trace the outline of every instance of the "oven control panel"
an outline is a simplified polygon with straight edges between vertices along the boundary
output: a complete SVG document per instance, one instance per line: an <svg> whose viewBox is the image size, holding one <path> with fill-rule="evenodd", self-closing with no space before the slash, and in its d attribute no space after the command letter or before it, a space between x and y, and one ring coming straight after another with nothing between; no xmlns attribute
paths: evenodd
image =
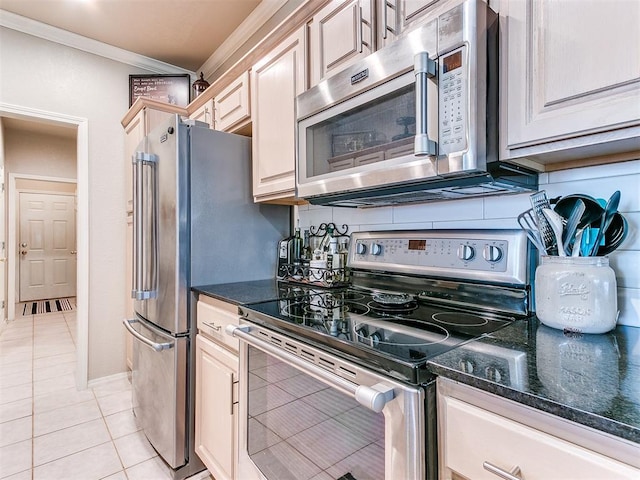
<svg viewBox="0 0 640 480"><path fill-rule="evenodd" d="M518 230L424 230L420 231L353 232L349 252L349 267L362 269L474 280L488 280L507 283L527 283L528 245L525 232Z"/></svg>

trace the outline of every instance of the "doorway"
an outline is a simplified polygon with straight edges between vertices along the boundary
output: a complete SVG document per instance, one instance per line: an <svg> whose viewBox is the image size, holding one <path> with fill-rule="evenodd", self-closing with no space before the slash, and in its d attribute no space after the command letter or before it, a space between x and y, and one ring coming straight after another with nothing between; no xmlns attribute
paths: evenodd
<svg viewBox="0 0 640 480"><path fill-rule="evenodd" d="M74 129L76 133L76 144L77 214L76 219L77 229L77 263L76 276L77 319L76 346L77 357L76 368L76 384L79 389L87 389L88 380L89 286L89 205L88 201L89 169L88 119L7 104L0 102L0 117L25 120L31 122L51 124ZM7 319L15 319L16 281L15 251L17 252L16 236L7 232L7 272L6 293ZM16 201L15 197L17 176L9 173L8 190L8 225L16 225Z"/></svg>
<svg viewBox="0 0 640 480"><path fill-rule="evenodd" d="M76 241L75 196L61 193L47 193L19 191L18 235L19 251L18 269L19 283L19 302L39 300L51 300L76 296Z"/></svg>

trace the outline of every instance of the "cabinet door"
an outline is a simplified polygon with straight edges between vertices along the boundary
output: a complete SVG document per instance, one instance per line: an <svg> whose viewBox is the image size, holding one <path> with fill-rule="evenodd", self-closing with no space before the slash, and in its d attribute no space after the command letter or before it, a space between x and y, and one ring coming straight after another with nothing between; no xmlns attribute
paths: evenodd
<svg viewBox="0 0 640 480"><path fill-rule="evenodd" d="M242 75L219 93L215 98L215 130L230 131L233 127L238 125L250 118L249 91L249 73L245 71Z"/></svg>
<svg viewBox="0 0 640 480"><path fill-rule="evenodd" d="M311 84L314 85L324 78L341 70L356 60L374 52L373 0L334 0L321 10L313 17L310 28L310 61L312 72Z"/></svg>
<svg viewBox="0 0 640 480"><path fill-rule="evenodd" d="M236 475L237 451L237 408L234 408L234 400L237 396L236 382L238 367L238 358L230 352L208 340L201 335L196 336L196 389L195 438L196 452L216 480L233 480Z"/></svg>
<svg viewBox="0 0 640 480"><path fill-rule="evenodd" d="M124 160L126 197L127 199L126 210L128 213L133 211L133 206L132 202L133 194L132 180L133 176L132 163L132 157L137 146L146 134L145 131L145 111L144 109L139 112L125 128L125 156Z"/></svg>
<svg viewBox="0 0 640 480"><path fill-rule="evenodd" d="M200 107L191 114L189 118L193 120L199 121L207 124L210 128L214 128L214 100L210 99Z"/></svg>
<svg viewBox="0 0 640 480"><path fill-rule="evenodd" d="M253 138L252 142L253 164L253 190L255 202L293 198L295 187L295 139L296 123L295 104L296 96L303 92L306 86L305 49L305 29L301 28L274 49L252 68L251 77Z"/></svg>
<svg viewBox="0 0 640 480"><path fill-rule="evenodd" d="M441 0L378 0L378 44L379 48L387 45L395 40L404 31L420 24L425 14L433 9L429 8Z"/></svg>
<svg viewBox="0 0 640 480"><path fill-rule="evenodd" d="M556 151L599 143L597 155L604 155L603 143L625 140L638 148L637 131L640 124L640 30L637 25L640 14L640 3L632 0L604 2L598 0L570 1L538 0L510 0L508 4L507 31L503 38L502 47L506 52L506 79L508 95L502 97L506 102L506 120L501 137L506 139L507 156L522 156L517 149L524 149L524 153ZM635 127L635 142L628 137L633 134L630 127Z"/></svg>
<svg viewBox="0 0 640 480"><path fill-rule="evenodd" d="M128 320L134 318L133 299L131 295L132 289L133 237L133 213L127 213L125 260L125 315ZM133 370L133 336L123 330L125 337L126 365L129 370Z"/></svg>

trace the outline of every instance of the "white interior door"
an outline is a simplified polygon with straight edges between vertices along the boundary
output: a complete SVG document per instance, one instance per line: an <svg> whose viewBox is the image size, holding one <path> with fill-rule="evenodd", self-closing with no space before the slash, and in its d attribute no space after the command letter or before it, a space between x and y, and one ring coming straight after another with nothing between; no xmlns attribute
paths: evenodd
<svg viewBox="0 0 640 480"><path fill-rule="evenodd" d="M76 296L76 237L75 214L75 195L32 193L20 192L19 205L19 235L18 244L19 266L19 302Z"/></svg>

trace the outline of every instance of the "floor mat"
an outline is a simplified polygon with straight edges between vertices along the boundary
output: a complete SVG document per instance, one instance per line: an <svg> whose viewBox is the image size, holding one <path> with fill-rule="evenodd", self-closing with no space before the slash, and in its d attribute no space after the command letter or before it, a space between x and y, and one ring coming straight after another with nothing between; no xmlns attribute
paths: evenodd
<svg viewBox="0 0 640 480"><path fill-rule="evenodd" d="M29 302L25 303L23 309L22 315L29 315L46 313L72 310L73 306L68 298L63 299L59 299Z"/></svg>

